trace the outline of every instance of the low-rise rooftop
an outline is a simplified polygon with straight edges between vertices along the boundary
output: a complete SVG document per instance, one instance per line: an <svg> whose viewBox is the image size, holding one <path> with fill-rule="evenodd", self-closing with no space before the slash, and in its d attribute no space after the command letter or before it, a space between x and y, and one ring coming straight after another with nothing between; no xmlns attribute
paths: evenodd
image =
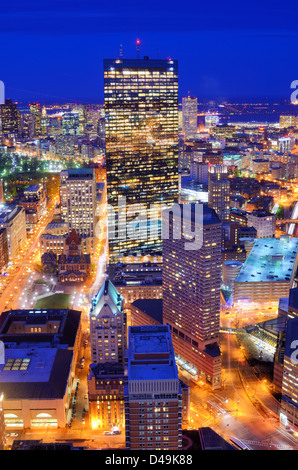
<svg viewBox="0 0 298 470"><path fill-rule="evenodd" d="M285 236L286 237L256 239L253 246L234 283L243 282L265 282L290 281L296 273L294 271L297 265L298 238L292 238Z"/></svg>

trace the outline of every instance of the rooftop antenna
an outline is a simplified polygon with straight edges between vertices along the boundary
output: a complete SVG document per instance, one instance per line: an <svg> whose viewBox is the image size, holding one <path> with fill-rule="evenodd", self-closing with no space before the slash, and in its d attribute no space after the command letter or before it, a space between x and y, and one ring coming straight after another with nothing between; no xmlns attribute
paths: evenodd
<svg viewBox="0 0 298 470"><path fill-rule="evenodd" d="M139 59L140 45L140 41L138 38L136 42L137 50L137 59Z"/></svg>
<svg viewBox="0 0 298 470"><path fill-rule="evenodd" d="M120 59L124 58L123 57L123 47L121 43L120 45Z"/></svg>

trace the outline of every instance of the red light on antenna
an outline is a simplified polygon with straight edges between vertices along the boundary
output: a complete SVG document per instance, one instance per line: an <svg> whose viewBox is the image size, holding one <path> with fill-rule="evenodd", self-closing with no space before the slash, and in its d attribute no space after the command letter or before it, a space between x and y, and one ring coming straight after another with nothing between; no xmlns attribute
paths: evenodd
<svg viewBox="0 0 298 470"><path fill-rule="evenodd" d="M139 46L140 43L140 40L138 38L136 42Z"/></svg>

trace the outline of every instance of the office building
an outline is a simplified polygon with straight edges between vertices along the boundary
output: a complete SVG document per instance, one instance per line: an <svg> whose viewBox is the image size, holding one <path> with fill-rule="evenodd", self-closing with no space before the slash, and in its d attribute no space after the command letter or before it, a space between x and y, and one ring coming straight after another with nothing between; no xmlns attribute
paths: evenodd
<svg viewBox="0 0 298 470"><path fill-rule="evenodd" d="M35 135L36 137L40 137L42 134L41 123L42 113L42 109L40 103L33 103L31 104L30 105L30 112L34 117L34 125Z"/></svg>
<svg viewBox="0 0 298 470"><path fill-rule="evenodd" d="M151 60L146 57L137 60L121 59L104 61L105 128L108 204L114 208L109 210L109 253L111 260L120 259L129 254L152 254L161 252L160 220L161 205L172 205L178 197L178 62L173 60ZM139 228L134 231L138 221L134 210L141 206L145 212L140 216L147 218L148 223L141 223ZM125 198L126 207L119 210L119 198ZM127 233L127 224L133 233Z"/></svg>
<svg viewBox="0 0 298 470"><path fill-rule="evenodd" d="M209 173L209 165L206 163L196 161L192 161L190 165L190 175L191 179L195 180L199 183L203 184L208 185Z"/></svg>
<svg viewBox="0 0 298 470"><path fill-rule="evenodd" d="M169 217L170 237L163 239L163 323L170 325L177 363L183 372L194 381L202 381L208 383L214 389L221 387L221 357L218 345L219 335L220 304L221 268L221 223L215 211L206 205L191 204L191 211L185 211L185 204L180 206L182 215L176 211L164 213L164 217ZM191 224L192 233L197 233L202 244L191 250L190 234L185 234L179 238L174 238L173 230L179 230L179 225L182 225L182 218L184 223ZM201 206L201 217L196 217L195 210L196 206ZM186 248L186 243L190 244Z"/></svg>
<svg viewBox="0 0 298 470"><path fill-rule="evenodd" d="M40 253L41 257L46 253L52 252L56 255L61 255L59 254L65 253L66 247L66 240L69 234L68 231L68 226L66 222L62 219L58 218L54 218L46 227L44 231L41 235L39 240L40 244Z"/></svg>
<svg viewBox="0 0 298 470"><path fill-rule="evenodd" d="M9 259L11 261L26 239L27 238L26 227L26 221L25 212L24 208L16 205L12 204L5 203L0 206L0 229L7 229L7 239Z"/></svg>
<svg viewBox="0 0 298 470"><path fill-rule="evenodd" d="M80 133L80 126L79 113L71 112L69 113L64 113L62 116L62 134L65 135L79 135Z"/></svg>
<svg viewBox="0 0 298 470"><path fill-rule="evenodd" d="M123 298L123 306L125 311L129 312L131 304L138 299L162 299L162 263L146 263L109 264L107 268L107 271L109 278Z"/></svg>
<svg viewBox="0 0 298 470"><path fill-rule="evenodd" d="M116 428L122 432L125 428L124 388L125 379L123 365L118 363L101 363L97 364L91 364L87 381L88 389L89 415L89 421L92 429L99 429L111 431Z"/></svg>
<svg viewBox="0 0 298 470"><path fill-rule="evenodd" d="M182 98L182 133L183 131L185 141L189 140L194 139L197 131L197 123L198 103L197 98L189 96Z"/></svg>
<svg viewBox="0 0 298 470"><path fill-rule="evenodd" d="M74 228L81 239L83 251L92 255L96 244L96 225L97 221L96 214L97 203L96 182L95 170L91 168L82 168L78 169L63 170L60 174L60 190L61 212L61 217L67 224L69 234Z"/></svg>
<svg viewBox="0 0 298 470"><path fill-rule="evenodd" d="M48 127L50 122L50 118L47 114L46 108L47 107L43 106L40 120L40 126L41 134L42 136L46 136L48 133Z"/></svg>
<svg viewBox="0 0 298 470"><path fill-rule="evenodd" d="M286 429L290 429L297 433L298 429L298 348L297 344L298 332L298 318L296 317L291 319L288 319L287 324L285 342L285 347L283 369L283 377L282 382L280 420L281 424L285 426Z"/></svg>
<svg viewBox="0 0 298 470"><path fill-rule="evenodd" d="M271 238L275 237L276 225L276 216L264 210L258 209L251 213L247 213L247 226L256 228L257 234L257 238Z"/></svg>
<svg viewBox="0 0 298 470"><path fill-rule="evenodd" d="M13 103L11 99L6 99L4 104L0 104L0 112L2 127L2 134L17 134L19 129L20 119L20 113L17 107L17 104Z"/></svg>
<svg viewBox="0 0 298 470"><path fill-rule="evenodd" d="M227 166L223 165L213 165L209 167L208 192L208 203L209 207L213 208L216 212L222 222L228 221L230 217L229 211L230 209L230 184L227 171Z"/></svg>
<svg viewBox="0 0 298 470"><path fill-rule="evenodd" d="M87 106L85 105L75 105L72 109L72 113L77 114L78 116L79 124L78 131L76 126L76 133L79 135L84 135L85 129L87 122L88 113Z"/></svg>
<svg viewBox="0 0 298 470"><path fill-rule="evenodd" d="M160 326L129 326L129 340L127 356L125 394L125 416L126 450L177 450L182 448L182 432L181 428L182 418L182 393L169 326L162 325Z"/></svg>
<svg viewBox="0 0 298 470"><path fill-rule="evenodd" d="M256 174L256 175L270 173L270 163L269 159L265 159L259 158L257 159L253 159L251 163L251 168L252 172Z"/></svg>
<svg viewBox="0 0 298 470"><path fill-rule="evenodd" d="M20 124L20 134L22 138L27 139L32 139L35 133L35 118L33 114L31 113L24 113L21 115Z"/></svg>
<svg viewBox="0 0 298 470"><path fill-rule="evenodd" d="M90 332L91 356L93 364L104 363L116 363L121 364L124 368L124 360L126 345L126 316L123 310L123 299L115 287L110 280L105 280L96 295L92 300L92 305L90 313Z"/></svg>
<svg viewBox="0 0 298 470"><path fill-rule="evenodd" d="M4 311L1 316L0 325L0 341L3 341L5 348L5 359L4 364L0 364L0 388L3 393L3 406L6 431L30 429L36 430L64 428L71 416L70 403L73 397L73 391L75 382L75 374L79 348L81 343L81 312L73 310L50 310L18 310Z"/></svg>
<svg viewBox="0 0 298 470"><path fill-rule="evenodd" d="M235 208L232 208L230 211L230 222L238 222L241 227L247 227L247 212L243 210Z"/></svg>
<svg viewBox="0 0 298 470"><path fill-rule="evenodd" d="M110 280L106 280L102 285L97 294L92 301L92 307L90 313L90 328L91 358L92 362L89 368L88 383L88 395L90 407L89 418L92 429L104 429L110 432L112 429L123 430L125 421L124 406L124 365L127 333L126 332L126 315L123 310L123 299Z"/></svg>
<svg viewBox="0 0 298 470"><path fill-rule="evenodd" d="M278 316L277 320L282 324L284 321L284 327L280 333L278 338L276 350L274 357L274 366L273 381L274 389L277 393L281 393L282 388L284 359L286 339L286 327L288 319L298 318L298 288L296 287L291 289L290 288L289 297L280 298L278 305Z"/></svg>
<svg viewBox="0 0 298 470"><path fill-rule="evenodd" d="M37 224L43 214L44 216L46 212L47 202L47 196L46 187L43 185L31 185L25 189L22 195L18 199L19 205L24 208L26 216L26 223L29 225Z"/></svg>
<svg viewBox="0 0 298 470"><path fill-rule="evenodd" d="M1 228L0 231L0 273L2 273L4 269L6 269L7 266L9 261L9 256L8 245L7 232L8 232L7 228Z"/></svg>

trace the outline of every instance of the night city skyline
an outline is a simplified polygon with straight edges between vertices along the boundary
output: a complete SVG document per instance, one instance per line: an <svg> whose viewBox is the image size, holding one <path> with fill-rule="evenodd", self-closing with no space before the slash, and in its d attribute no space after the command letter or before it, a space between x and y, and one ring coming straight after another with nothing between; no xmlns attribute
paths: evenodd
<svg viewBox="0 0 298 470"><path fill-rule="evenodd" d="M298 44L297 1L252 0L247 4L234 0L214 2L166 0L139 1L59 0L3 0L0 10L1 65L0 70L0 451L30 450L97 450L97 463L143 468L143 464L201 466L203 450L298 450L298 77L296 59ZM84 465L91 454L79 452Z"/></svg>

